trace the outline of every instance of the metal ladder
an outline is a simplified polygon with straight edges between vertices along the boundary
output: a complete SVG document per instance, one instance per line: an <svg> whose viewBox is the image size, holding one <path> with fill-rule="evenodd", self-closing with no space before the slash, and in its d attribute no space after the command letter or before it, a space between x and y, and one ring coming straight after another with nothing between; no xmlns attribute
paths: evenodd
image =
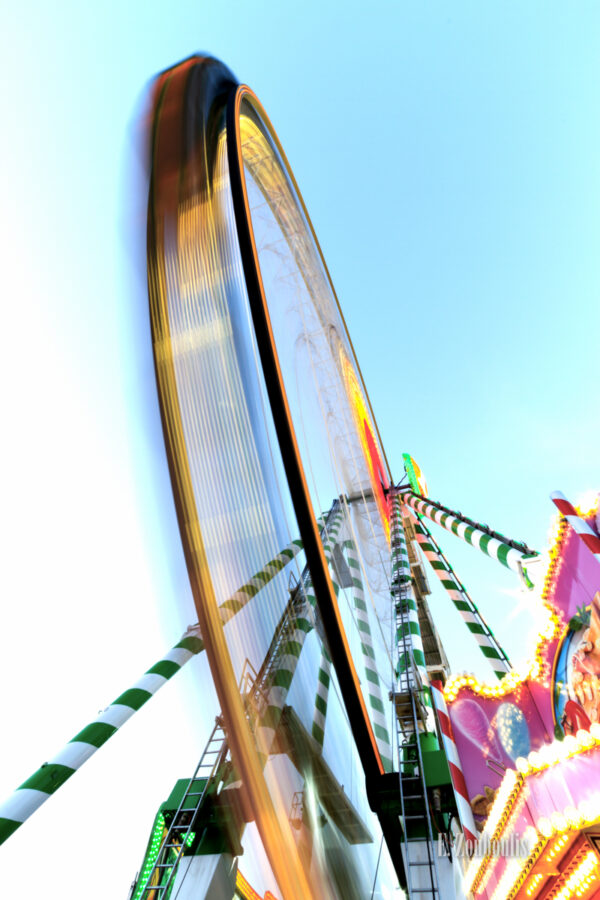
<svg viewBox="0 0 600 900"><path fill-rule="evenodd" d="M274 635L262 665L258 673L255 683L257 690L266 692L272 676L279 666L282 647L293 632L296 619L302 614L306 615L308 611L308 602L305 595L303 579L301 583L290 587L290 598L276 627Z"/></svg>
<svg viewBox="0 0 600 900"><path fill-rule="evenodd" d="M226 759L228 748L222 717L218 715L213 729L194 773L188 784L162 843L155 863L139 896L139 900L166 900L180 860L186 848L194 839L194 831L200 810L221 766ZM185 805L191 800L191 804Z"/></svg>
<svg viewBox="0 0 600 900"><path fill-rule="evenodd" d="M254 682L255 698L259 700L259 696L266 697L272 676L279 666L282 647L293 632L296 619L300 617L311 617L315 614L306 596L311 579L308 565L305 565L300 577L300 581L296 583L290 580L288 587L290 598L283 612L277 625L270 646ZM328 524L339 508L340 500L336 498L325 516L320 532L322 543L326 534Z"/></svg>
<svg viewBox="0 0 600 900"><path fill-rule="evenodd" d="M432 825L419 734L419 723L425 723L427 711L421 700L422 686L414 663L408 627L408 604L410 589L408 585L397 583L392 586L392 594L395 604L397 635L402 635L398 642L398 648L407 664L404 672L399 673L398 688L393 694L396 716L398 748L400 800L403 826L403 845L407 879L407 891L409 900L439 900L439 881L435 857ZM426 853L419 852L424 847Z"/></svg>

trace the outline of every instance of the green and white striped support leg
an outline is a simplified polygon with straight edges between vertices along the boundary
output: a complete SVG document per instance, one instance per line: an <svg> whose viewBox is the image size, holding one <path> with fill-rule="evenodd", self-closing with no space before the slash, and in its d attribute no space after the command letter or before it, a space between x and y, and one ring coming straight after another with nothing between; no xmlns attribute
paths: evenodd
<svg viewBox="0 0 600 900"><path fill-rule="evenodd" d="M312 735L322 749L323 746L328 698L331 676L331 661L328 652L323 645L321 652L321 656L318 673L317 690L315 700L315 706L312 727Z"/></svg>
<svg viewBox="0 0 600 900"><path fill-rule="evenodd" d="M221 620L224 625L238 612L298 554L303 548L302 540L298 539L293 541L275 557L271 560L244 585L235 592L230 598L223 602L219 608Z"/></svg>
<svg viewBox="0 0 600 900"><path fill-rule="evenodd" d="M266 687L266 706L257 728L257 740L261 754L268 755L273 744L278 725L303 647L306 636L314 626L314 611L316 604L316 598L310 577L307 573L303 586L305 603L290 621L289 630L281 649L276 669ZM338 502L332 509L323 522L318 523L322 525L321 536L327 561L331 564L331 550L336 539L343 520L344 510ZM339 593L339 587L332 576L333 586L337 597Z"/></svg>
<svg viewBox="0 0 600 900"><path fill-rule="evenodd" d="M392 578L392 589L396 602L401 602L403 607L402 622L396 636L399 650L398 675L402 687L410 686L411 681L410 675L411 665L410 653L425 689L422 699L426 706L432 707L431 697L428 690L429 682L418 617L418 610L412 586L412 579L401 513L401 507L398 495L394 495L392 499L391 522ZM411 649L405 652L403 639L406 635Z"/></svg>
<svg viewBox="0 0 600 900"><path fill-rule="evenodd" d="M325 524L322 535L322 540L325 557L327 561L335 592L337 597L339 593L339 588L332 573L334 572L332 557L333 550L338 540L340 529L344 521L345 513L344 507L338 500L338 505L332 517Z"/></svg>
<svg viewBox="0 0 600 900"><path fill-rule="evenodd" d="M535 553L525 553L463 521L460 516L440 509L428 501L417 497L411 492L404 492L402 496L403 501L419 514L437 523L469 544L480 549L488 556L497 560L503 565L517 573L525 585L529 588L533 586L527 575L525 567L527 561L539 555Z"/></svg>
<svg viewBox="0 0 600 900"><path fill-rule="evenodd" d="M191 658L204 649L198 626L191 626L178 644L157 663L151 667L134 687L122 694L93 722L72 739L61 752L24 782L4 804L0 805L0 845L92 755ZM221 620L224 625L281 570L296 556L303 546L301 540L294 540L219 608Z"/></svg>
<svg viewBox="0 0 600 900"><path fill-rule="evenodd" d="M133 687L122 694L91 723L81 731L52 759L46 763L20 786L0 807L0 843L4 842L38 808L53 794L138 710L184 665L204 648L197 627L191 626L180 641L161 660L151 667Z"/></svg>
<svg viewBox="0 0 600 900"><path fill-rule="evenodd" d="M275 673L268 690L268 699L260 721L259 734L269 748L276 732L277 725L306 635L313 626L313 616L309 606L305 604L305 609L296 615L295 623L293 627L290 620L290 630L281 649L282 653L282 668ZM292 542L270 561L230 598L223 602L219 608L222 624L225 625L238 612L303 549L303 543L300 538Z"/></svg>
<svg viewBox="0 0 600 900"><path fill-rule="evenodd" d="M336 597L339 597L339 586L335 580L332 559L333 548L338 541L338 535L344 519L344 508L338 503L331 514L323 523L322 519L319 523L322 527L321 536L324 552L333 586ZM316 607L316 598L312 584L312 580L309 577L306 587L306 596L313 609Z"/></svg>
<svg viewBox="0 0 600 900"><path fill-rule="evenodd" d="M414 525L416 537L421 550L424 554L477 643L481 651L491 666L496 676L500 679L511 670L509 659L478 610L476 606L460 582L424 523L420 520L413 511L409 510Z"/></svg>
<svg viewBox="0 0 600 900"><path fill-rule="evenodd" d="M355 547L352 540L343 541L343 549L351 573L353 602L360 639L367 682L367 691L372 717L374 731L383 765L386 772L393 771L392 756L392 749L386 720L385 709L382 698L381 685L376 666L368 608L365 596L359 563Z"/></svg>
<svg viewBox="0 0 600 900"><path fill-rule="evenodd" d="M278 651L277 665L265 686L266 704L257 729L260 739L260 749L268 754L277 728L307 635L314 628L314 612L306 601L293 615L287 625L287 632Z"/></svg>

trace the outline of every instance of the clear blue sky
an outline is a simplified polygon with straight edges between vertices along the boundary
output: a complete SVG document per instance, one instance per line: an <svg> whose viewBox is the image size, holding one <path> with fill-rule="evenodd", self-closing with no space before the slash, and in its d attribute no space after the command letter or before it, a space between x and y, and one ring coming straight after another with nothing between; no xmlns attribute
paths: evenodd
<svg viewBox="0 0 600 900"><path fill-rule="evenodd" d="M400 478L402 451L411 451L427 475L432 496L541 549L552 510L547 494L558 487L571 497L600 486L598 393L600 149L600 13L597 2L575 2L345 3L174 3L30 4L4 9L2 36L2 254L4 338L0 367L3 409L0 479L2 530L0 662L4 699L1 793L9 793L177 641L186 621L177 600L188 591L173 529L159 435L152 423L152 368L131 255L136 229L134 140L143 89L154 72L197 50L219 56L257 92L275 125L303 193L345 313L394 474ZM7 843L3 883L8 897L33 899L42 882L66 900L125 895L141 856L155 807L198 756L203 730L186 718L194 699L192 674L184 673ZM509 651L522 655L527 628L512 616L514 579L443 533L439 539ZM480 666L452 613L437 595L432 602L456 667Z"/></svg>

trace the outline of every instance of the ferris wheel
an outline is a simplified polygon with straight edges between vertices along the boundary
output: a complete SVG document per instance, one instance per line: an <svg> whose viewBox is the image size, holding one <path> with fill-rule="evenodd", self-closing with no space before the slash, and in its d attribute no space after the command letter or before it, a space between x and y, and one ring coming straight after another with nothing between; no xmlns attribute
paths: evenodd
<svg viewBox="0 0 600 900"><path fill-rule="evenodd" d="M562 517L550 558L432 499L417 462L405 453L403 478L394 481L337 297L295 179L272 125L255 94L213 58L193 57L160 74L152 90L148 208L148 293L158 397L173 495L194 603L183 638L17 790L0 809L0 840L6 840L184 666L205 653L213 680L198 692L198 715L202 714L202 692L215 691L221 713L206 725L206 740L195 771L178 780L156 815L144 859L130 891L130 900L213 897L276 898L367 898L404 891L412 900L592 897L600 887L600 799L586 789L600 771L600 550L596 510L578 510L558 494L552 497ZM430 522L514 572L524 590L538 592L543 624L530 666L515 668L443 551ZM428 602L430 568L491 669L489 684L467 674L452 675ZM500 840L513 842L502 856Z"/></svg>

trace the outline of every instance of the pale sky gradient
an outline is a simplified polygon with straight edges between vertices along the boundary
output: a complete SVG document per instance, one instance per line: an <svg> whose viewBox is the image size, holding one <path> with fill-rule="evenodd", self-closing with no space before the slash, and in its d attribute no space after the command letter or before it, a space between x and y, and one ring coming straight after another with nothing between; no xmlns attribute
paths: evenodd
<svg viewBox="0 0 600 900"><path fill-rule="evenodd" d="M156 71L199 49L219 57L256 91L274 123L303 193L345 313L394 475L400 478L402 451L411 452L427 474L431 496L541 549L553 509L547 494L560 488L571 498L600 485L598 396L600 147L600 6L590 2L377 2L373 3L173 2L23 4L2 10L2 256L4 337L0 359L3 423L0 447L3 731L0 793L6 796L176 642L193 615L178 540L156 411L148 326L131 255L145 224L135 216L135 132L144 86ZM63 900L124 898L141 859L156 808L178 778L191 773L211 722L196 687L206 663L195 660L4 845L3 894L16 900L33 900L43 888ZM517 579L453 537L435 533L510 654L524 655L527 622L511 616ZM431 603L454 666L483 670L447 600L436 594Z"/></svg>

